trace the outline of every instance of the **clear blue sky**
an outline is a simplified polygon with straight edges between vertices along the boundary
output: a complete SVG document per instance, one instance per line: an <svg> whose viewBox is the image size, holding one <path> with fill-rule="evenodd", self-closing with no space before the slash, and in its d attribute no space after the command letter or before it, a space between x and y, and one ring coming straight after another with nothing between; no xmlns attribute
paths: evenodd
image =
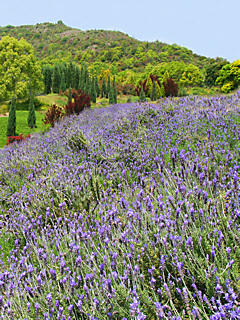
<svg viewBox="0 0 240 320"><path fill-rule="evenodd" d="M240 0L128 0L42 0L38 1L34 0L0 0L0 26L34 24L44 22L56 22L61 19L66 25L84 30L95 29L100 29L117 30L122 31L140 40L152 41L157 40L171 44L174 43L188 48L199 54L214 58L218 56L228 59L231 62L240 58L240 43L239 39L240 25Z"/></svg>

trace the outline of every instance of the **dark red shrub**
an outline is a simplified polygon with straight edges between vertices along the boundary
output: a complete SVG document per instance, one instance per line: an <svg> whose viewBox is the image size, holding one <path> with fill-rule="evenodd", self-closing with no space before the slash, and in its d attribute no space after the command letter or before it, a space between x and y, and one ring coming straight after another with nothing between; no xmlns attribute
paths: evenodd
<svg viewBox="0 0 240 320"><path fill-rule="evenodd" d="M166 97L173 96L171 97L175 96L178 96L178 86L174 81L173 79L169 78L164 82L163 83L165 95Z"/></svg>
<svg viewBox="0 0 240 320"><path fill-rule="evenodd" d="M91 99L89 95L87 95L83 92L80 90L73 90L72 93L74 102L68 102L68 103L65 107L65 109L66 115L77 114L78 114L86 107L90 107L91 103Z"/></svg>
<svg viewBox="0 0 240 320"><path fill-rule="evenodd" d="M6 145L12 144L12 143L16 142L20 143L19 142L24 140L28 138L30 138L30 134L29 134L25 136L24 136L21 134L17 136L8 136Z"/></svg>
<svg viewBox="0 0 240 320"><path fill-rule="evenodd" d="M62 108L54 104L48 109L48 110L45 115L44 121L43 119L44 124L50 124L53 128L55 123L55 122L59 121L64 115Z"/></svg>

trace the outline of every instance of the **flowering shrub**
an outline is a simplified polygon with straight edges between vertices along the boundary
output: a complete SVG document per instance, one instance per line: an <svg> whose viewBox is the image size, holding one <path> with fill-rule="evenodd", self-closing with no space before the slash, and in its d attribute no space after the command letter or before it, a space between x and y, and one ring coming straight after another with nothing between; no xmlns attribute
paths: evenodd
<svg viewBox="0 0 240 320"><path fill-rule="evenodd" d="M240 312L239 300L240 254L239 241L240 237L239 182L240 145L238 137L240 133L239 118L240 93L226 97L164 99L159 105L138 104L116 105L103 109L86 109L76 117L66 117L45 135L41 135L30 144L23 144L16 148L10 147L0 151L0 248L1 252L0 295L0 318L5 319L99 319L103 320L134 319L167 319L171 320L200 319L238 319Z"/></svg>
<svg viewBox="0 0 240 320"><path fill-rule="evenodd" d="M7 145L11 144L15 142L19 142L24 140L28 138L30 138L30 134L29 134L25 136L24 136L21 134L17 136L9 136L7 137L7 141L6 145Z"/></svg>

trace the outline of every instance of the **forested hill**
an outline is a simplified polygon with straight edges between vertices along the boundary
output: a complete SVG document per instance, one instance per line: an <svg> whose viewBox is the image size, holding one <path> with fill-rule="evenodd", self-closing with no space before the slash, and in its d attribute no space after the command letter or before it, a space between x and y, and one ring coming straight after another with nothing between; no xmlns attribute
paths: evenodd
<svg viewBox="0 0 240 320"><path fill-rule="evenodd" d="M149 63L157 63L175 61L182 61L186 63L191 63L202 68L215 60L195 54L190 50L175 44L170 45L157 41L153 42L139 41L121 32L116 31L96 30L92 30L84 31L66 26L61 20L57 23L43 23L34 25L14 26L10 26L0 27L0 37L8 35L19 39L23 37L34 46L36 55L45 63L53 64L60 61L74 61L78 63L85 62L89 63L98 62L115 65L118 70L132 69L135 71L143 71L144 67Z"/></svg>

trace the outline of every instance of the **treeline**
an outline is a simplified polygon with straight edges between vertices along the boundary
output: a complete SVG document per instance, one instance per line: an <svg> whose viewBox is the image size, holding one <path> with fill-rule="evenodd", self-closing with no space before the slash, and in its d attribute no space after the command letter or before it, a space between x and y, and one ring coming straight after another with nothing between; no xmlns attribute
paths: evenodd
<svg viewBox="0 0 240 320"><path fill-rule="evenodd" d="M115 78L108 75L107 82L104 77L100 82L97 76L90 75L86 64L79 66L71 62L67 63L57 64L53 66L44 66L42 71L43 75L44 87L44 93L47 94L52 93L56 93L65 94L67 89L71 89L80 90L90 97L91 101L96 104L96 97L108 98L110 104L117 103L117 90Z"/></svg>

